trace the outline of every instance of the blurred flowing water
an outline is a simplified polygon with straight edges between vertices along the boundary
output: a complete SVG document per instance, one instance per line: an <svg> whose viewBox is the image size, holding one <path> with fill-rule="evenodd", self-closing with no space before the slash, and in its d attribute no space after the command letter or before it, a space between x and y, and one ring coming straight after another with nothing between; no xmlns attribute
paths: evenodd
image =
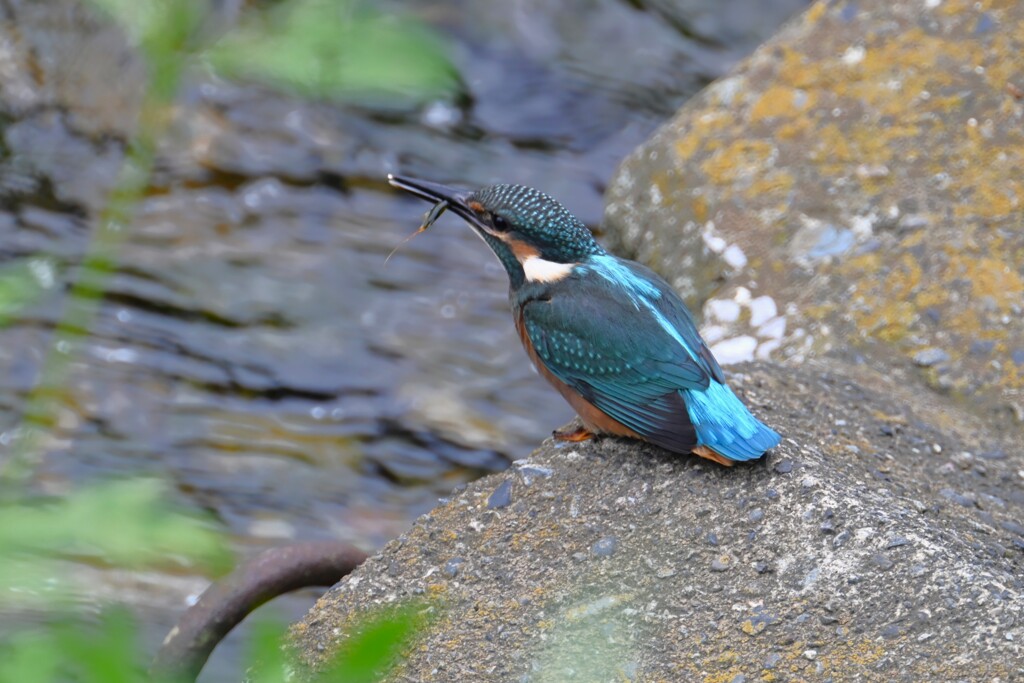
<svg viewBox="0 0 1024 683"><path fill-rule="evenodd" d="M469 96L462 103L436 102L412 111L306 102L255 87L227 84L199 74L190 79L172 136L164 146L154 190L139 208L90 337L76 350L71 377L59 388L61 409L38 477L44 489L58 492L99 477L155 474L173 483L185 504L210 510L230 528L243 552L293 539L342 538L372 550L398 534L454 487L525 456L572 413L530 367L510 323L505 275L485 246L451 215L400 249L386 266L385 255L418 225L427 205L388 190L383 176L392 171L464 186L514 181L545 189L596 229L602 213L601 193L617 162L698 89L723 73L805 4L802 0L560 0L523 0L512 2L424 2L386 7L415 15L444 35ZM61 305L61 262L75 262L90 239L87 216L102 202L103 178L119 166L119 149L66 108L22 113L5 123L6 174L0 220L0 253L6 258L40 253L38 278L54 280L52 295L0 331L0 443L7 443L37 374ZM157 576L145 588L154 633L167 625L199 582ZM100 118L116 129L124 110L106 99L104 78L94 77L75 86L94 89ZM89 579L117 594L132 593L122 580L96 571ZM308 594L283 603L293 617L311 604ZM208 681L233 676L223 663L203 676Z"/></svg>

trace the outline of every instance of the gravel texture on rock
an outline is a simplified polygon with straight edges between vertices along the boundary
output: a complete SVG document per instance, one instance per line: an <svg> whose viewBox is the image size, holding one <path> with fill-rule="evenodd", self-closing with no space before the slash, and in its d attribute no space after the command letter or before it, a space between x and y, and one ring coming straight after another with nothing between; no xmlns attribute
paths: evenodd
<svg viewBox="0 0 1024 683"><path fill-rule="evenodd" d="M984 440L984 426L957 416L956 407L916 400L893 381L845 376L829 370L744 366L733 382L755 411L784 434L783 444L761 461L728 469L626 440L602 439L580 444L548 443L507 472L480 479L439 506L328 593L292 633L304 661L315 668L365 616L386 605L422 598L435 620L405 651L406 660L388 680L444 681L751 680L1009 680L1024 674L1024 514L1020 447ZM1006 454L993 460L979 455L990 448Z"/></svg>

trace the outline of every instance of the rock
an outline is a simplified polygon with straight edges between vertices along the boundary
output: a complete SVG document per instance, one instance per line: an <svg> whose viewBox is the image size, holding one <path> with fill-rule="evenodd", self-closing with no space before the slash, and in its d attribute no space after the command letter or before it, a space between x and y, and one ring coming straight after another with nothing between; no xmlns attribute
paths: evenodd
<svg viewBox="0 0 1024 683"><path fill-rule="evenodd" d="M11 0L0 6L0 120L14 124L0 126L6 154L0 157L0 198L13 203L15 196L36 194L49 187L57 201L81 208L96 210L105 203L107 193L120 171L123 148L134 131L145 87L145 65L116 26L101 19L86 3L73 0Z"/></svg>
<svg viewBox="0 0 1024 683"><path fill-rule="evenodd" d="M681 457L628 440L600 439L570 446L549 441L529 457L530 465L551 473L515 490L515 504L491 510L488 501L510 476L498 473L475 482L414 524L402 543L393 542L325 595L292 635L305 664L315 668L365 614L416 593L434 597L437 617L412 646L396 680L451 681L561 680L539 663L594 657L588 650L599 638L608 681L633 663L637 680L733 680L738 674L759 681L765 664L787 670L815 651L814 665L862 680L1008 680L1024 658L1024 554L1019 545L1024 506L1019 442L980 443L979 421L965 414L955 423L928 401L918 413L895 391L893 378L871 387L835 369L744 365L743 399L788 438L764 460L727 469L693 457ZM970 470L939 471L928 443L946 443L951 451L1003 449L1006 458L986 461L990 473L982 480ZM949 504L946 492L983 489L1007 504L988 510ZM831 415L845 415L844 433L862 446L862 454L849 453L835 437ZM881 418L902 424L898 439L884 437L877 428ZM753 537L747 500L765 512ZM784 460L800 463L800 477L780 473L777 465ZM842 534L821 537L822 519L841 525ZM500 644L483 637L501 628ZM926 621L897 616L930 613Z"/></svg>
<svg viewBox="0 0 1024 683"><path fill-rule="evenodd" d="M613 535L599 540L590 548L593 555L597 557L609 557L614 554L618 546L618 541Z"/></svg>
<svg viewBox="0 0 1024 683"><path fill-rule="evenodd" d="M710 566L711 571L716 572L724 572L729 570L733 564L732 558L728 555L722 555L713 559Z"/></svg>
<svg viewBox="0 0 1024 683"><path fill-rule="evenodd" d="M512 497L512 481L509 479L504 479L493 491L489 497L487 503L488 509L497 509L505 507L511 503Z"/></svg>
<svg viewBox="0 0 1024 683"><path fill-rule="evenodd" d="M607 189L605 232L614 249L660 270L694 303L729 300L741 290L751 303L768 296L777 307L785 332L778 338L763 336L761 313L714 319L717 338L757 340L755 358L800 361L810 357L864 358L868 364L942 392L971 396L967 405L1006 426L1024 422L1024 316L1019 314L1024 297L1024 173L1024 69L1024 4L977 5L973 0L862 0L858 2L817 2L733 71L684 105L673 119L623 162ZM727 262L723 255L733 245L748 256L742 268Z"/></svg>
<svg viewBox="0 0 1024 683"><path fill-rule="evenodd" d="M938 348L931 347L921 350L914 354L913 359L916 364L922 367L929 367L949 361L950 355L945 351Z"/></svg>

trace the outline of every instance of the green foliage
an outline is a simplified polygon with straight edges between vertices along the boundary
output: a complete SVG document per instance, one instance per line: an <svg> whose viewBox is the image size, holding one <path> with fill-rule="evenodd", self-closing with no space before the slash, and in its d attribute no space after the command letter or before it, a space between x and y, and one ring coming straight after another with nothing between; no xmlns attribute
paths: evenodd
<svg viewBox="0 0 1024 683"><path fill-rule="evenodd" d="M237 31L228 35L208 52L210 64L227 76L247 78L293 89L308 95L352 99L379 98L408 98L420 100L452 92L457 84L455 73L438 40L421 26L410 21L381 15L358 5L354 0L294 0L252 18Z"/></svg>
<svg viewBox="0 0 1024 683"><path fill-rule="evenodd" d="M104 610L95 620L75 615L61 577L70 560L131 569L184 565L217 574L232 564L226 536L207 519L172 507L161 484L151 480L119 481L83 488L60 498L32 498L29 478L43 451L39 437L53 410L52 399L67 374L70 361L69 342L88 333L137 203L147 189L157 147L183 73L192 60L202 58L228 76L249 78L320 97L418 101L454 92L459 81L438 40L419 24L374 12L352 0L292 0L265 12L248 9L243 26L212 46L201 45L207 0L91 0L92 4L121 25L146 57L149 79L136 135L130 142L120 177L97 224L72 286L37 385L28 398L19 439L0 462L0 608L46 608L49 621L30 628L0 623L0 683L49 683L59 681L87 683L130 683L147 681L137 640L138 624L124 610ZM392 668L417 631L424 627L422 604L382 612L359 624L321 680L369 683ZM48 258L31 258L0 266L0 325L5 325L53 285L55 264ZM256 627L251 648L255 682L278 683L292 678L280 626L268 622Z"/></svg>
<svg viewBox="0 0 1024 683"><path fill-rule="evenodd" d="M262 11L247 11L240 26L209 46L191 45L203 18L204 5L197 0L90 0L120 23L148 55L156 89L165 90L160 65L166 56L191 50L225 76L255 81L295 91L302 95L351 100L420 101L453 93L458 88L458 77L439 39L418 22L378 13L359 0L291 0Z"/></svg>
<svg viewBox="0 0 1024 683"><path fill-rule="evenodd" d="M22 309L37 300L48 288L53 286L54 266L51 260L44 258L20 259L0 266L0 327L7 325Z"/></svg>
<svg viewBox="0 0 1024 683"><path fill-rule="evenodd" d="M152 683L139 656L137 623L123 608L102 612L97 619L78 618L57 620L30 630L22 631L0 643L0 683L53 683L68 681L79 683ZM357 632L329 662L321 674L311 677L311 683L372 683L393 670L397 657L423 625L423 604L413 603L402 607L385 609L354 625ZM295 678L289 651L285 644L286 630L278 619L264 617L256 619L247 646L247 660L251 665L245 678L251 683L284 683Z"/></svg>
<svg viewBox="0 0 1024 683"><path fill-rule="evenodd" d="M59 499L34 502L18 501L0 505L0 556L11 559L0 572L0 580L6 580L8 586L24 585L17 581L32 577L40 579L58 574L54 562L66 557L89 558L98 563L129 568L140 568L184 562L212 572L223 572L231 567L231 555L225 539L209 521L175 509L167 502L162 485L158 481L145 479L107 483L83 489Z"/></svg>
<svg viewBox="0 0 1024 683"><path fill-rule="evenodd" d="M386 607L365 616L352 625L352 631L342 645L327 661L317 676L310 675L310 683L374 683L392 671L400 660L402 652L409 647L416 635L428 625L429 605L420 601L414 601L402 605ZM293 669L286 644L286 631L275 621L263 619L258 621L254 626L248 650L250 660L256 665L249 671L248 680L252 683L280 683L288 679Z"/></svg>
<svg viewBox="0 0 1024 683"><path fill-rule="evenodd" d="M428 624L424 615L424 604L412 603L394 608L387 609L365 618L338 651L319 682L342 681L346 683L372 683L392 669L399 660L401 652L407 647L418 632L422 632Z"/></svg>
<svg viewBox="0 0 1024 683"><path fill-rule="evenodd" d="M246 677L248 683L280 683L289 679L289 658L283 644L286 637L286 630L279 620L264 618L255 620L246 649L246 660L252 664Z"/></svg>

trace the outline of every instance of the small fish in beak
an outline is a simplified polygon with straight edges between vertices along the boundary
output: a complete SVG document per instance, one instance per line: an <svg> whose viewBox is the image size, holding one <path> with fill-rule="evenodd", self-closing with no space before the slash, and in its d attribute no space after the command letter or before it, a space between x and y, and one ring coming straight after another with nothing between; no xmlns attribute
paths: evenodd
<svg viewBox="0 0 1024 683"><path fill-rule="evenodd" d="M417 235L423 233L433 225L449 207L448 200L441 200L430 209L424 216L422 223L417 230L402 240L388 255L385 260L385 265L401 246Z"/></svg>

